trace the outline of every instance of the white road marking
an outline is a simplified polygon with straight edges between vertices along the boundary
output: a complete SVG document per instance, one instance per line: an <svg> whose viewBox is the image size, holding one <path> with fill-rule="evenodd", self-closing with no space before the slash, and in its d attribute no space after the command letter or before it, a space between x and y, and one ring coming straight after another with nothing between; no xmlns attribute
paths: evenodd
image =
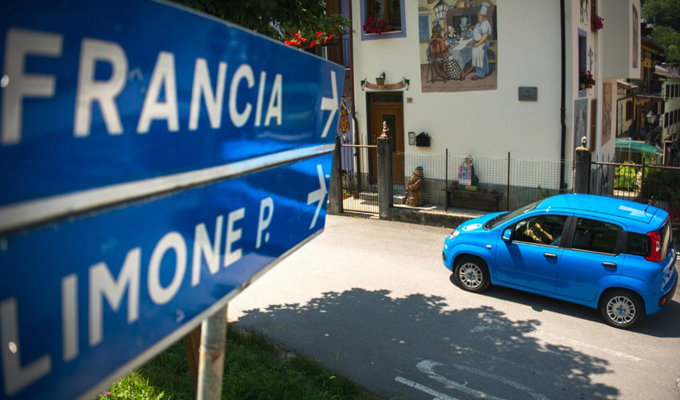
<svg viewBox="0 0 680 400"><path fill-rule="evenodd" d="M444 366L445 364L429 360L425 360L417 363L417 368L422 372L428 375L432 379L446 385L470 395L479 398L483 398L491 400L505 400L497 397L492 396L468 387L464 384L452 381L434 372L434 367L439 366Z"/></svg>
<svg viewBox="0 0 680 400"><path fill-rule="evenodd" d="M573 345L585 347L594 350L606 353L621 358L637 362L642 361L648 361L641 358L618 351L597 346L576 340L540 331L535 331L534 333L540 336L546 336L556 340L569 343ZM491 331L504 331L506 326L515 326L512 322L498 320L491 318L484 318L483 320L487 324L475 326L470 332L479 333Z"/></svg>
<svg viewBox="0 0 680 400"><path fill-rule="evenodd" d="M487 398L493 400L503 400L500 398L489 395L467 387L437 374L433 370L435 366L442 366L451 365L456 368L492 379L510 386L527 393L537 400L548 400L548 398L532 389L521 384L494 374L489 373L471 367L455 364L445 364L430 360L425 360L417 363L417 368L422 372L426 374L431 378L441 383L452 386L456 389L477 397Z"/></svg>
<svg viewBox="0 0 680 400"><path fill-rule="evenodd" d="M559 341L567 342L573 345L585 347L594 350L602 352L621 358L637 362L642 361L648 361L641 358L618 351L589 344L576 340L556 335L542 331L536 331L535 333L540 336L546 336Z"/></svg>
<svg viewBox="0 0 680 400"><path fill-rule="evenodd" d="M518 363L496 356L492 355L473 349L469 347L465 347L457 344L452 344L450 345L460 353L465 352L488 358L495 362L499 363L509 364L518 369L522 369L536 375L545 376L542 372L531 368L527 368L525 365ZM561 376L551 375L552 382L554 386L558 386L560 387L564 386L563 377Z"/></svg>
<svg viewBox="0 0 680 400"><path fill-rule="evenodd" d="M432 389L428 387L399 376L394 379L398 382L413 388L421 391L427 394L432 395L436 397L436 399L443 400L459 400L455 398L444 394L443 394Z"/></svg>
<svg viewBox="0 0 680 400"><path fill-rule="evenodd" d="M519 390L521 390L527 393L537 400L549 400L549 398L542 394L537 392L532 389L514 381L489 373L471 367L455 364L449 364L458 369L468 372L477 374L487 378L495 380L513 387Z"/></svg>

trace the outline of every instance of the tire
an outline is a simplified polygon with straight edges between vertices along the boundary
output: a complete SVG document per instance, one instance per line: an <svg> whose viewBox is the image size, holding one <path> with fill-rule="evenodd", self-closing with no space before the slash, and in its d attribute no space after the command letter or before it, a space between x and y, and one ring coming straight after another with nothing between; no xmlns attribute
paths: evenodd
<svg viewBox="0 0 680 400"><path fill-rule="evenodd" d="M639 323L645 315L644 304L640 297L636 293L626 290L620 289L608 292L604 295L600 302L599 310L605 322L611 326L622 329L630 329Z"/></svg>
<svg viewBox="0 0 680 400"><path fill-rule="evenodd" d="M459 260L454 269L454 276L456 281L461 288L467 291L477 293L482 292L488 288L490 284L490 280L488 268L484 261L477 257L469 256L465 256Z"/></svg>

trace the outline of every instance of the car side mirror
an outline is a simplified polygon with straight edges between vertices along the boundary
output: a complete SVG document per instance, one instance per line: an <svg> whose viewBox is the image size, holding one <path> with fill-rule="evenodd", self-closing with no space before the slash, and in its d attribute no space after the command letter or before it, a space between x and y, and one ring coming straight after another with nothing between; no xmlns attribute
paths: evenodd
<svg viewBox="0 0 680 400"><path fill-rule="evenodd" d="M502 239L507 242L511 242L512 240L512 229L510 228L504 230L502 235Z"/></svg>

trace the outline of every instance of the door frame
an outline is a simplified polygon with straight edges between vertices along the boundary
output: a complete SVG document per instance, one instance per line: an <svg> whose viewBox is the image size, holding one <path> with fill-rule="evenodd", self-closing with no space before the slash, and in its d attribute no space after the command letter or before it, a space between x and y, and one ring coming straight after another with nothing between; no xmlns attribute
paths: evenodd
<svg viewBox="0 0 680 400"><path fill-rule="evenodd" d="M388 121L390 128L389 136L392 138L393 154L393 184L404 184L404 163L403 159L404 147L404 120L403 92L366 92L367 116L367 137L369 145L377 145L377 138L382 134L382 122L384 115L394 115L394 122ZM371 184L377 183L377 158L369 155L368 165L369 173L369 179Z"/></svg>

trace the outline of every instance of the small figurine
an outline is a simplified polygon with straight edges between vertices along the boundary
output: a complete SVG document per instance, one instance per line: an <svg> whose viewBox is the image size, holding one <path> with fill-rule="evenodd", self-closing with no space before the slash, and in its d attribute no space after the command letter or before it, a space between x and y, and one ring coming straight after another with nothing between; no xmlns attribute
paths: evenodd
<svg viewBox="0 0 680 400"><path fill-rule="evenodd" d="M406 205L412 207L423 207L426 203L423 197L424 183L424 176L423 169L420 165L414 171L411 177L408 181L407 185L408 191L408 197L406 200Z"/></svg>
<svg viewBox="0 0 680 400"><path fill-rule="evenodd" d="M349 116L349 110L346 104L347 99L347 95L343 93L341 100L340 117L339 124L338 128L341 133L343 143L348 143L349 141L347 137L347 133L350 129Z"/></svg>
<svg viewBox="0 0 680 400"><path fill-rule="evenodd" d="M479 182L479 180L475 173L472 157L469 154L459 168L459 177L460 183L467 186L471 186L476 187Z"/></svg>
<svg viewBox="0 0 680 400"><path fill-rule="evenodd" d="M387 121L383 121L383 128L382 132L381 137L388 137L389 127L387 125Z"/></svg>

